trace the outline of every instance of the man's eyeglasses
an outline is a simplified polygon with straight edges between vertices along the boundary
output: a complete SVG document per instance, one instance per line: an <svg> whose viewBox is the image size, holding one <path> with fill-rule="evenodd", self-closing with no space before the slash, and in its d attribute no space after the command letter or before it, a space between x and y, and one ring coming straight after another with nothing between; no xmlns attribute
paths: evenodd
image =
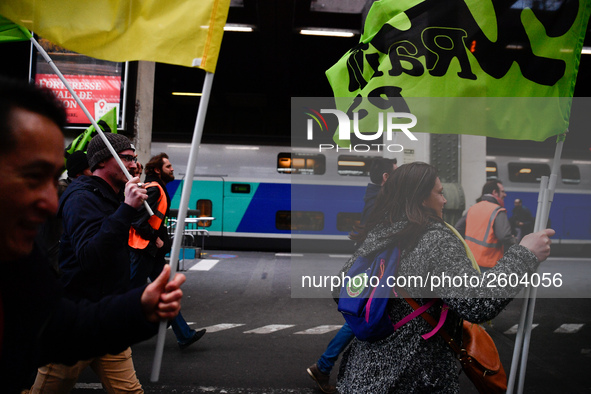
<svg viewBox="0 0 591 394"><path fill-rule="evenodd" d="M132 161L137 163L137 156L131 155L119 155L121 154L117 155L123 160L128 162L132 162Z"/></svg>

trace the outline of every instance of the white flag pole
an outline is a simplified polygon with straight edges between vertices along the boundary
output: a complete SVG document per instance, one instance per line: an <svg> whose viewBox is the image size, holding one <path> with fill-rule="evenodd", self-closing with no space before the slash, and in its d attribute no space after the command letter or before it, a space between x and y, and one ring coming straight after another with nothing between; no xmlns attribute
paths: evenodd
<svg viewBox="0 0 591 394"><path fill-rule="evenodd" d="M202 137L204 124L212 86L214 73L207 72L205 78L192 140L185 178L183 184L178 214L171 253L170 262L171 269L170 278L174 278L179 256L181 243L183 238L185 220L193 183L194 170L196 165L198 152ZM151 382L157 382L159 378L165 338L167 322L164 321L160 323L156 348L151 377Z"/></svg>
<svg viewBox="0 0 591 394"><path fill-rule="evenodd" d="M508 381L508 385L507 394L513 394L513 390L517 374L517 369L520 362L524 333L525 324L531 292L531 287L527 287L525 291L517 334L513 354L510 373ZM541 221L541 215L544 196L548 183L548 177L544 176L541 179L540 188L538 196L538 203L536 213L537 213L534 226L534 232L537 230Z"/></svg>
<svg viewBox="0 0 591 394"><path fill-rule="evenodd" d="M512 394L515 381L515 375L517 368L517 363L520 355L521 361L519 367L518 393L523 394L529 348L537 293L537 287L528 287L524 301L518 334L516 341L508 386L507 394ZM551 204L553 200L561 157L564 139L561 139L556 146L550 177L542 177L542 183L540 193L543 194L540 205L540 198L538 201L538 209L534 228L534 232L540 231L545 229L548 221ZM523 335L523 343L520 342ZM547 187L543 185L547 183ZM521 331L522 335L519 335Z"/></svg>
<svg viewBox="0 0 591 394"><path fill-rule="evenodd" d="M57 67L42 46L37 42L33 36L29 37L33 44L46 61L48 63L64 84L70 93L96 130L105 144L109 151L116 161L128 180L132 180L132 177L118 155L114 150L112 146L95 120L84 105L74 90L58 68ZM144 201L144 206L151 217L154 214L147 201Z"/></svg>
<svg viewBox="0 0 591 394"><path fill-rule="evenodd" d="M563 140L560 140L556 146L554 159L547 189L544 197L542 206L541 219L538 225L537 231L540 231L546 228L549 216L550 209L553 199L556 186L556 182L563 145ZM518 384L518 393L522 394L524 389L525 376L526 372L529 349L533 319L537 293L537 287L533 287L531 291L531 298L529 302L527 316L525 324L525 332L521 363L520 368L520 374Z"/></svg>

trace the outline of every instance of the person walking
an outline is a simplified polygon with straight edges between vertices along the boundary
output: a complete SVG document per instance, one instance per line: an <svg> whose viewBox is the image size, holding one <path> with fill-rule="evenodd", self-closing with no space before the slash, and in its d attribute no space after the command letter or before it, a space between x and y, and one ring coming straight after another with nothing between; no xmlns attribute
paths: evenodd
<svg viewBox="0 0 591 394"><path fill-rule="evenodd" d="M320 390L325 393L335 393L336 387L330 383L330 374L339 356L346 348L354 338L354 334L349 325L345 323L329 343L326 349L317 362L306 369L309 376L317 383ZM364 206L360 222L361 228L365 225L374 207L375 202L383 184L397 167L397 159L376 158L371 161L369 174L370 178L370 183L368 183L364 197ZM357 226L352 233L352 237L360 230Z"/></svg>
<svg viewBox="0 0 591 394"><path fill-rule="evenodd" d="M466 214L456 223L455 228L463 235L479 266L488 269L494 266L508 248L518 242L513 235L504 204L504 199L506 195L503 184L497 180L488 181L483 187L482 194L477 203L471 207Z"/></svg>
<svg viewBox="0 0 591 394"><path fill-rule="evenodd" d="M146 176L144 186L147 190L148 196L147 201L155 215L150 217L144 206L139 209L132 223L129 236L129 240L131 264L131 287L145 286L147 279L153 280L158 276L166 264L165 256L172 248L165 221L168 216L170 207L170 198L165 185L174 180L174 169L166 153L160 153L149 160L145 167ZM202 329L198 331L191 329L180 313L170 322L181 350L185 349L197 341L205 334L206 330Z"/></svg>
<svg viewBox="0 0 591 394"><path fill-rule="evenodd" d="M512 227L515 232L515 238L519 241L526 235L532 232L533 230L535 219L531 213L529 209L522 204L522 200L518 198L514 200L514 207L510 221Z"/></svg>
<svg viewBox="0 0 591 394"><path fill-rule="evenodd" d="M495 279L491 276L481 276L476 265L468 256L465 244L455 229L443 221L443 209L446 202L441 182L434 167L426 163L416 162L400 166L387 180L377 201L367 227L357 238L362 243L338 274L346 274L359 256L372 256L397 246L401 251L396 278L414 278L416 285L405 290L422 306L432 298L441 299L426 311L437 320L443 320L443 328L457 341L461 341L461 323L463 318L476 324L492 319L519 293L521 287L501 287L487 288L487 284ZM421 336L434 330L425 319L418 317L407 322L386 338L373 342L354 339L343 356L337 383L339 394L384 393L388 392L405 393L459 393L459 366L455 354L439 334L425 339ZM553 230L548 229L526 236L520 244L512 246L490 271L498 275L513 273L521 276L535 272L539 264L548 257ZM399 322L415 311L404 298L391 298L388 304L387 312L392 322ZM482 280L483 287L458 286L456 280L430 287L426 278L444 275L454 278L475 276ZM443 315L442 301L447 305Z"/></svg>
<svg viewBox="0 0 591 394"><path fill-rule="evenodd" d="M159 321L172 319L179 312L182 293L180 286L186 278L179 273L168 283L170 271L167 267L160 277L148 286L114 296L108 296L95 303L84 300L76 302L66 298L46 257L35 242L39 227L58 210L57 181L63 171L63 155L64 141L62 130L66 123L65 111L52 92L29 84L0 77L0 166L6 173L0 179L0 241L2 274L0 278L0 384L2 393L18 393L30 384L30 376L39 367L48 363L70 363L110 353L116 354L133 344L149 338L157 333Z"/></svg>
<svg viewBox="0 0 591 394"><path fill-rule="evenodd" d="M130 262L127 240L132 220L147 196L146 190L138 185L139 177L129 181L108 149L101 136L97 135L89 142L87 156L92 175L79 178L69 186L61 197L58 216L62 218L63 234L59 244L60 280L68 297L76 301L86 299L95 302L108 295L120 294L128 290L130 285ZM117 354L104 356L82 361L72 366L52 364L39 368L31 393L65 393L72 389L82 371L88 366L97 374L108 393L124 392L144 393L136 374L131 356L131 347ZM106 137L130 173L136 170L135 149L126 136L106 132Z"/></svg>

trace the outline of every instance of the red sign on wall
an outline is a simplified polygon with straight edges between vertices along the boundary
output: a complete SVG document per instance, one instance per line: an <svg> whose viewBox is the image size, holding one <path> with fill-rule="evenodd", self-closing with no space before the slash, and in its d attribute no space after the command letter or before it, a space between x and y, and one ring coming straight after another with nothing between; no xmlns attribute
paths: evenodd
<svg viewBox="0 0 591 394"><path fill-rule="evenodd" d="M117 114L119 112L121 89L121 76L73 75L66 75L64 76L84 105L88 110L94 119L98 119L112 108L117 107ZM68 123L73 124L85 124L90 122L84 113L58 76L54 74L36 74L35 79L36 84L40 86L50 88L63 103L66 109Z"/></svg>

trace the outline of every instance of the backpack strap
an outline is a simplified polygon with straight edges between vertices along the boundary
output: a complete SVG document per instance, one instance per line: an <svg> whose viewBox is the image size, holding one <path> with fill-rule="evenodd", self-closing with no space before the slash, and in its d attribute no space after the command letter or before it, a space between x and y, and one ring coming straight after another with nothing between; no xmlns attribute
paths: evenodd
<svg viewBox="0 0 591 394"><path fill-rule="evenodd" d="M438 323L428 312L424 312L420 315L435 329L428 334L438 332L445 341L449 346L456 354L461 355L462 353L461 349L445 330L441 329L442 323L441 318ZM412 298L409 297L405 299L410 305L416 311L421 308L417 302ZM443 304L443 308L442 315L447 315L447 310L450 308L445 304Z"/></svg>
<svg viewBox="0 0 591 394"><path fill-rule="evenodd" d="M428 302L421 306L412 298L408 294L405 289L399 287L399 291L402 296L411 306L414 310L414 312L410 314L394 325L395 330L412 320L420 315L433 327L433 330L421 336L426 340L433 336L438 332L442 335L447 342L450 342L445 338L444 334L451 340L449 336L445 331L441 329L446 319L449 307L444 303L443 303L439 321L437 321L426 311L439 300L435 297Z"/></svg>

